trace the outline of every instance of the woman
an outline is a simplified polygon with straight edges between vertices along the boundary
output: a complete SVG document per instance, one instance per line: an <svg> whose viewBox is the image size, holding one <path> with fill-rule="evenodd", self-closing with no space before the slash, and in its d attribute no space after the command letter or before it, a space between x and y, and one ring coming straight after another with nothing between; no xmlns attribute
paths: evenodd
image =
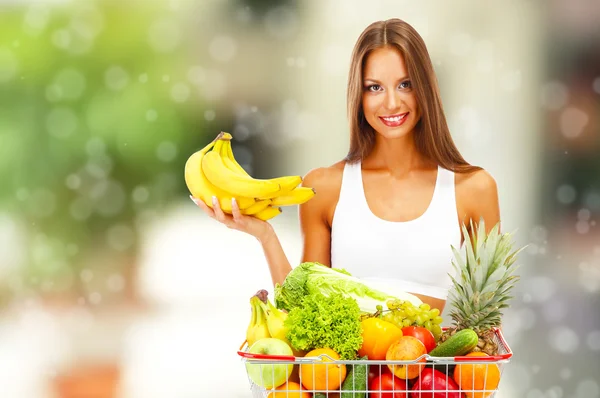
<svg viewBox="0 0 600 398"><path fill-rule="evenodd" d="M345 159L328 167L312 169L304 178L303 185L313 187L318 195L299 207L300 223L303 240L302 261L319 262L328 266L344 268L357 277L396 283L399 288L416 295L431 306L443 310L450 282L452 252L451 245L458 247L464 238L460 226L483 218L488 230L499 221L499 208L496 182L487 172L466 162L453 143L444 115L435 74L425 45L419 34L407 23L398 19L374 22L361 34L353 50L348 85L347 98L351 140L349 152ZM214 211L199 200L194 200L208 215L230 227L254 235L262 245L274 284L283 282L291 267L276 234L270 224L250 216L241 215L237 206L233 203L233 215L224 214L214 200Z"/></svg>

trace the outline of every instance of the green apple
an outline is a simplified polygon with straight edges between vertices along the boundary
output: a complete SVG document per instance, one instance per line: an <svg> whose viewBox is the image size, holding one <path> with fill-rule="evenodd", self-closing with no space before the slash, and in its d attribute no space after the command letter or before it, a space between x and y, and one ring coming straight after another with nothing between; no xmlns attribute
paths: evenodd
<svg viewBox="0 0 600 398"><path fill-rule="evenodd" d="M262 387L269 389L277 387L285 383L289 377L293 369L293 364L286 361L281 361L284 363L276 363L272 362L268 363L248 362L246 364L247 373L250 379L256 384ZM293 352L290 346L285 342L279 339L273 338L263 338L258 340L249 348L249 352L254 354L275 355L280 355L293 356Z"/></svg>

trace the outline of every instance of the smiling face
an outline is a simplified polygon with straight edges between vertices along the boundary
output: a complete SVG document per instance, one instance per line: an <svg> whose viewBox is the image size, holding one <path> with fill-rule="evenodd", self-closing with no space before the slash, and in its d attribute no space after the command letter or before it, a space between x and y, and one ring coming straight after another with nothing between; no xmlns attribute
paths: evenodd
<svg viewBox="0 0 600 398"><path fill-rule="evenodd" d="M390 47L383 47L372 51L368 56L363 71L363 83L362 106L365 118L371 127L383 137L392 139L401 137L411 133L420 119L420 112L417 99L410 80L404 58L397 49Z"/></svg>

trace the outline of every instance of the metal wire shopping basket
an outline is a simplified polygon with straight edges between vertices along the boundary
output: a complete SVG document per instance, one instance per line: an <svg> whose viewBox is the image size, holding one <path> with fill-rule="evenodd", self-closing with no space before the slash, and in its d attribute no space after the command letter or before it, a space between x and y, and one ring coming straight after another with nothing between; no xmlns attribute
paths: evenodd
<svg viewBox="0 0 600 398"><path fill-rule="evenodd" d="M510 360L512 353L500 330L495 329L494 339L498 346L499 354L494 356L433 357L425 355L410 361L336 360L326 355L315 357L302 357L256 354L250 353L247 346L242 346L238 352L245 364L253 398L433 398L484 398L495 397L504 367ZM403 367L410 374L419 374L414 378L407 380L391 375Z"/></svg>

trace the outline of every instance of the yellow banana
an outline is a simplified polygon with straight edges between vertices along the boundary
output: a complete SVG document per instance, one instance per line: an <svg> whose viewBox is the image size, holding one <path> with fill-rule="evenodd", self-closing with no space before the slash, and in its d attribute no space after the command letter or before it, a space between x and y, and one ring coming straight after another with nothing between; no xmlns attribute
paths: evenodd
<svg viewBox="0 0 600 398"><path fill-rule="evenodd" d="M266 315L264 311L262 305L261 307L262 302L257 296L253 296L250 300L252 313L251 320L249 325L247 329L246 336L247 343L249 347L253 345L257 340L264 338L271 337L269 332L268 327L266 320Z"/></svg>
<svg viewBox="0 0 600 398"><path fill-rule="evenodd" d="M264 221L266 221L280 214L281 212L281 208L277 207L268 206L267 208L255 214L254 213L254 217L258 218Z"/></svg>
<svg viewBox="0 0 600 398"><path fill-rule="evenodd" d="M287 194L281 195L276 197L272 199L272 206L280 206L295 205L304 203L311 199L315 194L314 188L304 187L297 187L291 191Z"/></svg>
<svg viewBox="0 0 600 398"><path fill-rule="evenodd" d="M270 199L266 199L264 200L260 200L256 201L253 205L249 207L244 210L239 211L245 215L254 215L260 212L265 209L271 204L271 200Z"/></svg>
<svg viewBox="0 0 600 398"><path fill-rule="evenodd" d="M277 177L269 180L280 185L281 189L277 194L261 197L258 198L262 199L271 199L281 195L285 195L289 193L299 185L302 181L302 176L285 176L281 177Z"/></svg>
<svg viewBox="0 0 600 398"><path fill-rule="evenodd" d="M193 197L201 200L208 206L212 208L212 197L215 196L219 199L220 206L223 211L231 214L231 202L232 194L224 191L210 183L202 171L202 162L204 157L211 148L215 145L215 140L201 150L196 152L189 157L185 165L185 178L186 184ZM235 196L237 202L240 209L246 209L253 205L256 201L252 198Z"/></svg>
<svg viewBox="0 0 600 398"><path fill-rule="evenodd" d="M270 336L277 339L286 340L286 336L288 329L284 323L287 318L288 314L276 308L271 301L267 298L267 303L260 301L260 303L266 316L266 320Z"/></svg>
<svg viewBox="0 0 600 398"><path fill-rule="evenodd" d="M243 176L251 177L236 160L233 154L231 143L231 135L228 133L224 133L223 136L226 140L222 145L221 152L225 165L232 171ZM284 176L266 180L279 184L281 189L273 194L257 197L261 199L270 199L274 197L288 193L298 186L302 181L302 176ZM229 136L229 139L225 138Z"/></svg>
<svg viewBox="0 0 600 398"><path fill-rule="evenodd" d="M296 349L286 337L289 327L284 324L289 314L276 308L271 301L267 297L267 303L260 302L266 315L268 329L271 337L279 339L287 343L292 349L294 356L299 357L305 356L306 352Z"/></svg>
<svg viewBox="0 0 600 398"><path fill-rule="evenodd" d="M211 183L225 191L245 197L256 198L260 198L280 192L281 188L279 184L266 180L255 179L249 176L241 175L229 169L225 164L220 152L223 144L226 140L221 138L217 140L212 151L206 153L202 160L202 171Z"/></svg>
<svg viewBox="0 0 600 398"><path fill-rule="evenodd" d="M223 143L222 154L227 167L231 170L238 173L238 174L243 175L250 177L250 176L242 166L236 161L232 150L231 141L230 139ZM224 137L231 136L227 133L225 133Z"/></svg>

